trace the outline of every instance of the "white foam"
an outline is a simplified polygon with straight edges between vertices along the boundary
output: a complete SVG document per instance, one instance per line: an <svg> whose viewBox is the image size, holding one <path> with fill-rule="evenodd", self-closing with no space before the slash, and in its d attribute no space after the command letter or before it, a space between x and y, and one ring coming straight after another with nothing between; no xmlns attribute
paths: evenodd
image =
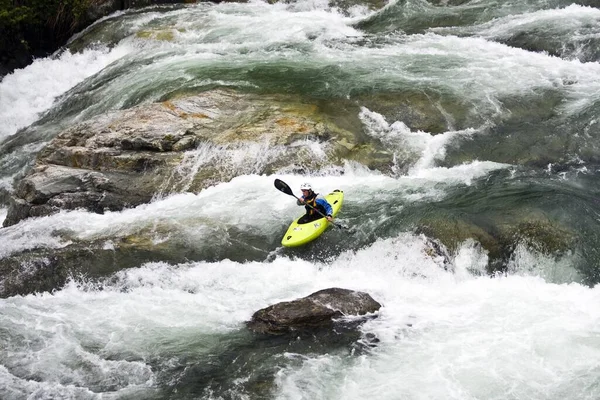
<svg viewBox="0 0 600 400"><path fill-rule="evenodd" d="M82 52L73 54L67 51L55 59L51 58L38 59L26 68L15 71L5 77L0 83L0 135L0 139L13 134L19 129L27 126L36 121L41 114L50 108L59 96L88 77L98 72L114 61L122 57L130 51L127 47L117 47L111 50L107 49L89 49Z"/></svg>
<svg viewBox="0 0 600 400"><path fill-rule="evenodd" d="M346 252L330 262L317 263L280 256L270 263L257 262L239 263L226 260L214 263L200 262L176 265L151 263L138 268L120 271L102 287L72 283L55 293L0 299L0 323L21 341L3 342L3 364L18 373L18 364L48 382L71 381L84 388L100 375L109 380L118 371L117 391L151 389L155 375L143 360L165 363L181 351L196 351L198 359L211 350L210 337L240 330L254 311L277 302L291 300L328 287L340 287L368 292L383 305L378 318L367 323L362 329L377 336L379 344L365 355L348 357L335 352L307 357L304 361L291 363L277 375L278 397L287 398L299 393L316 399L335 392L335 398L393 398L401 392L411 396L443 397L458 390L465 397L489 398L490 388L503 393L512 390L521 398L532 391L542 398L549 394L541 388L550 380L568 388L571 374L580 374L584 382L594 378L584 374L600 360L600 348L593 344L600 329L600 311L595 306L600 300L600 290L576 285L554 285L529 275L500 278L479 277L466 272L480 268L483 253L467 242L454 262L460 273L445 272L442 259L430 256L425 237L404 233L394 238L382 239L367 247ZM206 191L202 196L214 196L227 191L227 186L219 185ZM260 177L250 177L237 184L255 185L262 183ZM12 378L5 372L0 377L5 386ZM15 390L28 384L12 380ZM197 348L199 337L205 337L204 346ZM180 206L190 200L179 196Z"/></svg>
<svg viewBox="0 0 600 400"><path fill-rule="evenodd" d="M475 133L476 129L468 129L461 131L449 131L435 135L422 131L413 131L400 121L389 124L382 115L362 107L359 117L365 126L366 131L370 136L380 140L391 150L399 154L397 158L419 156L403 179L421 179L432 182L449 182L469 184L475 179L485 175L494 170L508 168L510 165L488 161L475 161L450 168L436 167L436 162L445 160L446 148L455 139L461 137L469 137Z"/></svg>
<svg viewBox="0 0 600 400"><path fill-rule="evenodd" d="M596 379L591 372L600 358L598 335L600 314L592 305L600 300L600 290L574 285L550 285L539 278L510 277L501 279L481 278L450 285L421 286L412 282L388 281L384 306L379 318L368 323L365 330L375 335L380 341L372 351L362 357L346 357L343 353L312 357L297 367L289 367L277 376L281 398L293 398L299 393L312 398L322 398L323 393L336 393L335 398L354 399L374 398L393 399L400 393L409 398L495 398L498 393L511 393L514 398L554 398L557 393L567 392L576 397L597 393L591 386ZM579 376L575 383L572 376Z"/></svg>
<svg viewBox="0 0 600 400"><path fill-rule="evenodd" d="M489 22L463 29L490 39L505 39L522 32L544 32L551 36L564 35L568 38L584 39L598 37L600 33L598 26L600 22L600 9L572 4L566 7L558 9L540 10L522 14L517 14L495 19ZM433 28L432 31L440 32L457 30L455 28Z"/></svg>

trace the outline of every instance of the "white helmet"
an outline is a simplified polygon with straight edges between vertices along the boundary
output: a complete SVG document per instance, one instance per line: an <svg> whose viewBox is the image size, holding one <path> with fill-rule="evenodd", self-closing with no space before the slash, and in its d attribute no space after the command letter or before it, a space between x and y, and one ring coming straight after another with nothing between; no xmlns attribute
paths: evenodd
<svg viewBox="0 0 600 400"><path fill-rule="evenodd" d="M310 183L304 183L300 186L300 190L312 190L312 187Z"/></svg>

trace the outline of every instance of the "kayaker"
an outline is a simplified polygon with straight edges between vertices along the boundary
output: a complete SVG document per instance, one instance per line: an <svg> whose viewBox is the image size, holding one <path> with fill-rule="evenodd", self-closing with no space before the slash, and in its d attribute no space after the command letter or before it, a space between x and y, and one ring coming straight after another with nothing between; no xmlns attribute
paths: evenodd
<svg viewBox="0 0 600 400"><path fill-rule="evenodd" d="M332 211L332 207L324 198L318 197L318 193L314 192L310 183L305 183L300 186L300 190L302 191L302 197L297 202L298 205L305 205L306 210L306 214L299 219L297 223L302 224L307 223L322 218L324 214L329 222L333 222ZM316 210L320 211L323 215L319 214Z"/></svg>

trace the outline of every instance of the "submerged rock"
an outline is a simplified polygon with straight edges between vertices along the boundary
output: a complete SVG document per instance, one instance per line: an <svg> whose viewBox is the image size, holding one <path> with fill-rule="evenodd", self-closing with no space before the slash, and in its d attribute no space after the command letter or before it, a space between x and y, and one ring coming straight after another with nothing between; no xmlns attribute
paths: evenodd
<svg viewBox="0 0 600 400"><path fill-rule="evenodd" d="M438 217L430 216L419 220L417 231L433 239L432 243L441 245L441 252L434 246L434 254L455 253L466 241L471 240L480 245L487 255L488 259L487 272L491 274L505 271L518 245L523 244L529 249L542 255L559 258L568 254L576 249L578 237L574 231L565 225L546 216L542 211L531 208L525 207L521 209L515 209L510 213L506 212L498 215L488 215L484 218L450 217L445 215Z"/></svg>
<svg viewBox="0 0 600 400"><path fill-rule="evenodd" d="M281 302L255 312L251 320L247 323L247 327L254 332L275 335L279 335L294 332L312 330L332 326L334 319L349 316L363 316L374 313L382 306L367 293L338 288L329 288L314 293L306 297L287 302Z"/></svg>

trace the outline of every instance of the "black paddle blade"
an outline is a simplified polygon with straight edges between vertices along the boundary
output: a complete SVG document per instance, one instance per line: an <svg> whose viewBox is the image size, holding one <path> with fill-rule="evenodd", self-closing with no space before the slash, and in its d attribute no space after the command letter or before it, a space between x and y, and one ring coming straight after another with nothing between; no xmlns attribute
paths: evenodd
<svg viewBox="0 0 600 400"><path fill-rule="evenodd" d="M290 187L284 182L278 179L275 179L274 184L276 188L282 192L295 197Z"/></svg>

